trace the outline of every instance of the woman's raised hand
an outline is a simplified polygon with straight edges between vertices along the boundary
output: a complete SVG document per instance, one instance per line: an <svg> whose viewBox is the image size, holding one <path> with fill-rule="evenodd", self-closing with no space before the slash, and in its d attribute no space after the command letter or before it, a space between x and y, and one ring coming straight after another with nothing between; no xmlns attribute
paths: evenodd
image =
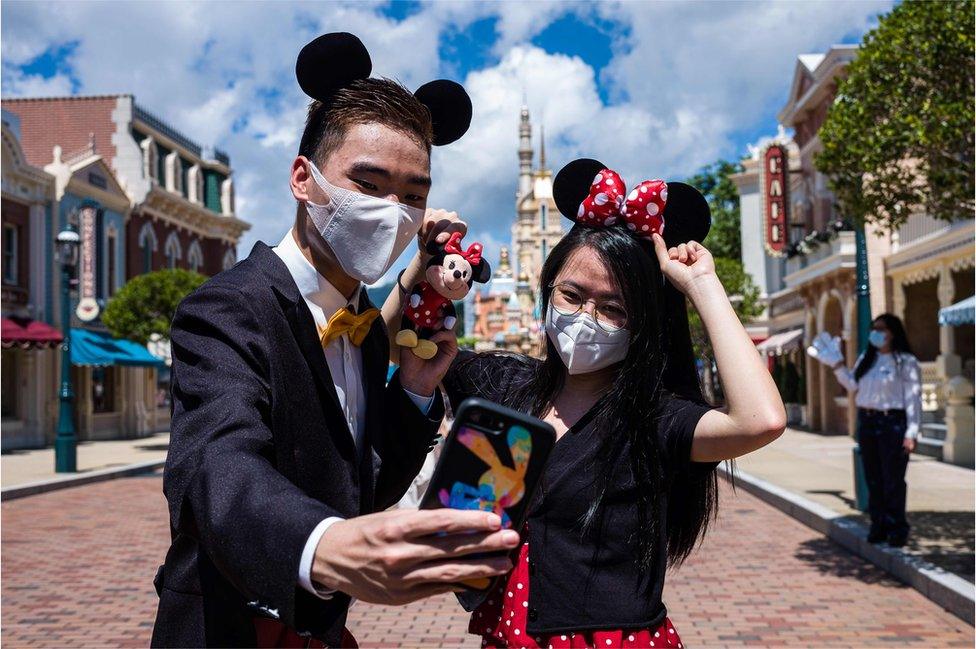
<svg viewBox="0 0 976 649"><path fill-rule="evenodd" d="M666 278L685 295L689 294L697 283L703 280L716 280L715 265L711 254L701 243L690 241L668 249L661 235L654 233L652 237L656 255Z"/></svg>

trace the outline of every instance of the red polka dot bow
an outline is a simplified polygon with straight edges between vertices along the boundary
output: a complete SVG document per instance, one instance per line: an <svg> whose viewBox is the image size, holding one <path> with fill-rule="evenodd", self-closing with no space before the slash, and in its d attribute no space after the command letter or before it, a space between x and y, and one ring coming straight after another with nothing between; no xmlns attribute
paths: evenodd
<svg viewBox="0 0 976 649"><path fill-rule="evenodd" d="M580 204L576 221L585 225L599 227L614 225L620 221L635 234L649 238L654 231L663 236L664 226L663 212L666 204L668 191L666 182L662 180L644 180L627 195L625 185L620 176L615 171L604 168L593 179L588 195Z"/></svg>
<svg viewBox="0 0 976 649"><path fill-rule="evenodd" d="M460 242L463 235L458 232L453 232L444 247L445 254L456 254L465 258L472 267L477 266L480 262L483 249L483 245L479 243L475 242L470 245L466 251L461 248Z"/></svg>

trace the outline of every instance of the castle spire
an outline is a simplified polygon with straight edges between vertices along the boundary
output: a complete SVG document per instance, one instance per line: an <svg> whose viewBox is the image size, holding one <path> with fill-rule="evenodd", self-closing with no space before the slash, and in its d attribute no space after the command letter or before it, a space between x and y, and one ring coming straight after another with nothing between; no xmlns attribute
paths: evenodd
<svg viewBox="0 0 976 649"><path fill-rule="evenodd" d="M533 152L531 142L531 126L528 107L524 102L521 108L519 132L519 148L518 152L519 162L519 180L518 199L527 195L531 187Z"/></svg>
<svg viewBox="0 0 976 649"><path fill-rule="evenodd" d="M545 147L544 124L540 125L540 171L545 171L546 169Z"/></svg>

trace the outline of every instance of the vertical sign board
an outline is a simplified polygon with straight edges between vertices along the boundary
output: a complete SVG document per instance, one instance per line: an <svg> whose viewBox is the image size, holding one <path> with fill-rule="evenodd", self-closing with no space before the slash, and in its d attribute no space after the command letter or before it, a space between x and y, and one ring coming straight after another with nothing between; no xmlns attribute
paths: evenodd
<svg viewBox="0 0 976 649"><path fill-rule="evenodd" d="M765 249L770 256L777 257L783 256L787 240L787 229L788 155L786 147L780 144L772 144L763 151L760 181L763 205L763 224Z"/></svg>
<svg viewBox="0 0 976 649"><path fill-rule="evenodd" d="M99 316L99 308L96 298L95 276L96 226L97 208L90 204L85 204L80 210L79 219L80 223L81 243L79 293L79 301L76 311L77 318L84 322L90 322Z"/></svg>

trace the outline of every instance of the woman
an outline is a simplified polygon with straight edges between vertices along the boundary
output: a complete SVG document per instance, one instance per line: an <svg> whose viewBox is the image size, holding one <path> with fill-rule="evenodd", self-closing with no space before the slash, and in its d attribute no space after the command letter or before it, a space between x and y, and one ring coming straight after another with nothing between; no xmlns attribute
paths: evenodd
<svg viewBox="0 0 976 649"><path fill-rule="evenodd" d="M776 388L718 281L710 253L694 240L668 247L659 235L651 242L611 219L612 228L577 224L552 250L541 271L542 306L546 316L546 359L510 354L460 354L445 377L444 386L454 408L467 397L478 396L539 416L557 429L557 441L534 497L513 571L488 595L465 593L459 599L472 614L469 631L482 636L484 646L605 646L682 647L661 600L666 568L686 558L704 532L716 505L715 463L761 448L782 433L786 416ZM683 296L692 300L711 338L728 400L727 409L713 410L703 403L694 369ZM575 218L595 173L604 167L594 161L577 161L559 173L553 188L562 214ZM678 236L688 192L671 183L664 219ZM694 189L696 216L707 225L707 207Z"/></svg>
<svg viewBox="0 0 976 649"><path fill-rule="evenodd" d="M815 341L811 355L831 366L838 381L850 392L856 393L855 399L858 410L858 440L869 492L869 512L871 520L868 541L875 544L886 540L889 545L899 547L906 543L909 527L906 518L906 488L905 475L910 454L915 450L920 425L921 405L920 364L911 351L903 324L897 316L885 313L873 320L866 351L857 359L853 372L843 364L838 340L822 333Z"/></svg>

